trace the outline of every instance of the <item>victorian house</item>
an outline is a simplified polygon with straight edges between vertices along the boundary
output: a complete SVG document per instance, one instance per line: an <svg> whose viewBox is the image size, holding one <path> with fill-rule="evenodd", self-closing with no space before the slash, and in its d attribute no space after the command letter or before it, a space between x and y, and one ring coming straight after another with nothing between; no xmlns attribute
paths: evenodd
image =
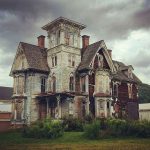
<svg viewBox="0 0 150 150"><path fill-rule="evenodd" d="M60 17L42 27L42 29L46 30L48 35L48 48L45 48L45 36L42 35L38 37L38 45L33 45L28 43L20 42L16 54L11 70L10 74L13 78L14 82L12 100L13 98L13 116L12 120L19 123L25 123L29 124L37 120L49 117L57 119L62 118L69 115L80 118L84 118L87 114L91 114L95 117L112 117L112 116L120 118L138 119L138 85L141 81L136 76L133 72L133 67L130 65L125 65L124 63L113 60L111 55L112 51L108 49L103 39L102 40L89 45L89 36L83 35L81 40L81 32L86 26L77 22L68 19L63 17ZM80 40L82 43L82 48L80 48Z"/></svg>

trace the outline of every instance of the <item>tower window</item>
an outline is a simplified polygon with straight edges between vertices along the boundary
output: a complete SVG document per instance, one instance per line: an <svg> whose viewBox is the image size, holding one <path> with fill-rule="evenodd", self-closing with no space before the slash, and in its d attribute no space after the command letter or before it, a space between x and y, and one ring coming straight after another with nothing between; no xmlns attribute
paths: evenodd
<svg viewBox="0 0 150 150"><path fill-rule="evenodd" d="M54 55L52 57L52 67L58 66L57 65L57 57L58 56Z"/></svg>
<svg viewBox="0 0 150 150"><path fill-rule="evenodd" d="M72 74L71 73L69 84L69 90L72 91L74 90L74 78Z"/></svg>
<svg viewBox="0 0 150 150"><path fill-rule="evenodd" d="M71 67L75 67L75 55L69 54L68 55L68 65Z"/></svg>

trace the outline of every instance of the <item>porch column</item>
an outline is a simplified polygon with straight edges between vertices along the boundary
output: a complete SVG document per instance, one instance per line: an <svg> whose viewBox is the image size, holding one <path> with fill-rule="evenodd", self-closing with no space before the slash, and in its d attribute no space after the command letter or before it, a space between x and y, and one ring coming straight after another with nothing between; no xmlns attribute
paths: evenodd
<svg viewBox="0 0 150 150"><path fill-rule="evenodd" d="M57 120L59 118L61 118L61 113L60 100L61 99L60 95L56 97L57 101L57 109L56 116Z"/></svg>
<svg viewBox="0 0 150 150"><path fill-rule="evenodd" d="M49 109L48 98L46 98L46 103L47 113L46 115L48 118L49 114Z"/></svg>

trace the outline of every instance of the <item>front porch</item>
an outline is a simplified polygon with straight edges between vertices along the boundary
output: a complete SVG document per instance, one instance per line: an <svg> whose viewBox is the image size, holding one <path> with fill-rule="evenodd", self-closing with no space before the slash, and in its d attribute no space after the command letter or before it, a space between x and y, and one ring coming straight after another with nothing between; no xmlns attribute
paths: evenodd
<svg viewBox="0 0 150 150"><path fill-rule="evenodd" d="M87 101L87 99L81 96L74 96L73 94L69 93L56 93L54 94L42 96L38 96L37 98L39 106L39 120L41 120L45 118L60 119L65 117L66 116L71 116L79 118L85 117L88 112L89 112L88 108L89 109Z"/></svg>

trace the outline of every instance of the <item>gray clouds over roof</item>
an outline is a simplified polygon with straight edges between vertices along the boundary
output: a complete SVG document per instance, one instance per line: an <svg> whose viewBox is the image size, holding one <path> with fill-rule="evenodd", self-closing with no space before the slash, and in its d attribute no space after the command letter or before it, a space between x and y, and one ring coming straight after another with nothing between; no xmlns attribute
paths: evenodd
<svg viewBox="0 0 150 150"><path fill-rule="evenodd" d="M114 42L118 41L125 41L130 35L134 31L143 30L143 32L150 32L150 0L115 0L111 1L111 0L106 1L102 0L94 0L96 1L88 0L74 0L76 1L68 0L0 0L0 46L0 68L1 68L0 72L7 66L10 68L11 63L13 60L18 45L20 41L37 44L36 37L42 34L46 35L46 32L41 29L42 26L60 16L63 16L75 21L80 22L88 26L83 32L85 34L90 34L92 42L104 40L107 46L108 44L115 54L117 52L114 49ZM142 64L147 63L147 57L143 56L141 59ZM119 51L116 57L122 58L125 56ZM144 47L144 45L142 49L136 51L147 51L148 46ZM138 62L134 62L133 66L136 65L136 71L139 66ZM123 46L122 45L122 49L127 49L125 50L129 52L126 54L130 54L130 50ZM135 40L132 44L136 44L137 41ZM129 56L127 61L130 63ZM148 50L148 55L148 57L150 53ZM0 84L2 79L0 78Z"/></svg>

